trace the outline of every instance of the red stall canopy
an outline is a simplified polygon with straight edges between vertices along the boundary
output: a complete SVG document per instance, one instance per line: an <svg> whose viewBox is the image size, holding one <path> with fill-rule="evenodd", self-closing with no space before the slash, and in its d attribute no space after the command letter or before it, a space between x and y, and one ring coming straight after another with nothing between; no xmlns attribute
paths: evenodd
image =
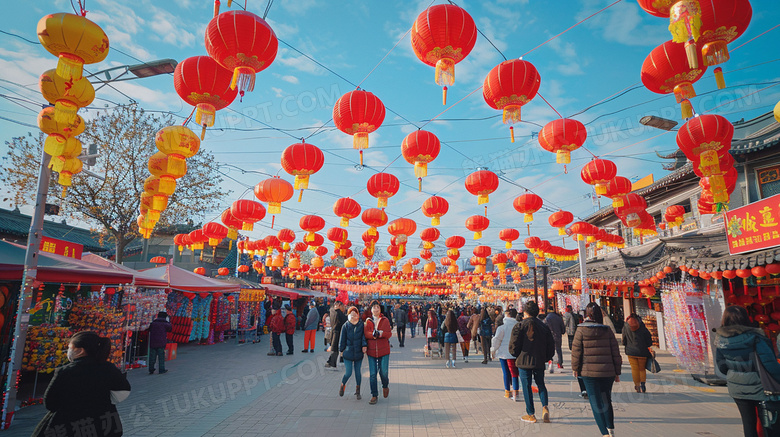
<svg viewBox="0 0 780 437"><path fill-rule="evenodd" d="M202 276L169 264L164 266L149 269L142 271L150 277L168 283L167 287L172 289L193 292L216 292L231 293L240 291L240 285Z"/></svg>
<svg viewBox="0 0 780 437"><path fill-rule="evenodd" d="M156 278L147 271L138 271L104 258L98 255L91 253L82 254L82 260L89 263L97 265L101 267L132 274L134 278L133 284L138 287L157 288L168 288L168 282Z"/></svg>
<svg viewBox="0 0 780 437"><path fill-rule="evenodd" d="M59 255L38 251L38 260L37 280L41 282L55 282L97 284L125 284L133 282L133 274L99 266L85 261ZM26 247L21 245L0 240L0 280L20 281L23 275Z"/></svg>

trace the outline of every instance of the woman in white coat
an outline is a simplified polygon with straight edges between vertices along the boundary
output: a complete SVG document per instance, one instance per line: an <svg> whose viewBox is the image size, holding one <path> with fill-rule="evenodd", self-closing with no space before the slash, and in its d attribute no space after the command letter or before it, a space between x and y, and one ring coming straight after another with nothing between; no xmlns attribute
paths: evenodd
<svg viewBox="0 0 780 437"><path fill-rule="evenodd" d="M503 379L505 390L504 398L510 398L516 402L519 398L519 373L515 362L516 358L509 353L509 341L513 328L519 322L516 320L517 310L511 308L504 313L503 324L498 327L492 341L491 349L491 353L494 358L499 358L503 373ZM510 393L510 382L512 391Z"/></svg>

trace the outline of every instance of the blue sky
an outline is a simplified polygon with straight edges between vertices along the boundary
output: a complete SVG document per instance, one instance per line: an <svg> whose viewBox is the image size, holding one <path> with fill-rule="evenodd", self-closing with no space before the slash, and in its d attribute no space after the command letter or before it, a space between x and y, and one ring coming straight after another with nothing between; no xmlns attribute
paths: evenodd
<svg viewBox="0 0 780 437"><path fill-rule="evenodd" d="M368 177L386 167L404 183L386 210L391 220L405 215L418 221L418 231L431 225L418 209L425 199L435 193L450 201L450 211L439 226L443 236L466 235L469 249L480 243L501 249L498 232L512 226L527 234L521 216L512 206L512 200L529 187L546 200L530 229L532 233L560 246L561 240L547 222L548 213L562 207L583 218L593 211L592 189L579 178L579 170L592 156L584 150L574 151L567 175L552 154L541 149L533 135L558 115L538 97L522 109L525 122L515 128L517 142L511 143L499 113L486 105L478 89L489 70L503 60L499 50L508 58L516 58L612 2L605 0L564 0L553 3L523 0L459 1L497 50L481 34L472 53L456 67L456 82L449 90L448 107L464 99L426 127L446 143L423 182L424 192L418 194L412 166L400 156L400 143L408 133L443 111L440 88L434 82L434 71L414 57L407 32L413 21L432 1L381 2L306 0L275 0L267 18L281 42L276 62L258 75L254 91L218 114L215 129L209 131L201 147L214 152L231 193L219 210L208 211L203 219L212 220L236 198L255 198L247 189L269 175L279 172L281 151L297 140L273 127L303 138L325 150L325 167L311 178L310 188L300 204L291 199L276 220L276 230L287 226L299 233L299 216L314 213L325 217L328 227L339 225L331 207L338 197L352 196L365 208L376 207L376 200L364 190ZM541 73L540 93L564 116L570 116L625 89L629 91L573 117L588 125L589 137L584 145L593 153L615 161L620 175L636 179L652 173L658 178L666 174L654 152L668 153L676 149L673 133L653 138L663 132L643 127L637 122L643 115L654 114L682 121L673 95L659 96L641 87L639 73L643 61L652 48L669 39L666 20L643 13L634 0L623 1L525 56ZM203 32L212 15L212 2L189 0L159 2L87 0L88 18L100 24L109 36L112 49L104 63L87 67L90 71L164 58L180 60L205 53ZM734 51L724 67L729 88L717 92L711 70L694 86L700 96L693 100L694 108L706 111L780 80L777 67L780 56L776 43L778 28ZM371 146L365 153L366 169L356 170L358 155L351 147L351 138L335 129L330 121L334 100L355 87L350 82L376 94L389 110L384 125L370 137ZM43 47L0 33L0 94L44 102L36 89L38 75L57 62ZM176 95L171 75L115 84L117 89L137 100L144 109L174 112L181 121L192 109ZM488 214L492 224L479 242L472 241L464 225L466 217L484 211L463 187L465 177L478 167L487 167L505 178L490 199ZM1 30L35 41L36 22L46 13L72 11L68 0L10 3ZM712 110L732 120L753 117L770 110L780 98L780 85ZM18 105L0 98L0 127L4 141L27 132L35 125L37 110L32 104ZM746 33L729 47L735 47L780 23L780 7L774 0L754 0L752 21ZM129 98L105 87L99 91L94 107L127 103ZM348 229L355 246L366 226L354 219ZM267 1L248 0L248 9L262 16ZM249 234L255 239L270 233L269 222ZM345 79L317 65L298 52L309 55ZM386 231L380 231L380 247L390 241ZM3 143L0 156L8 151Z"/></svg>

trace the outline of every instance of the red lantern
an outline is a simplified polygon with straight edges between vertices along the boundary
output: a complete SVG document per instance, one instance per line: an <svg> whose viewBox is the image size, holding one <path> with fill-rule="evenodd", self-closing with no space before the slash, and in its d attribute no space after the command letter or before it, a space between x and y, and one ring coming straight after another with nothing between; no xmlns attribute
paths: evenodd
<svg viewBox="0 0 780 437"><path fill-rule="evenodd" d="M400 218L393 221L388 224L388 233L396 237L396 240L402 252L403 252L407 238L416 232L416 224L413 220L405 218Z"/></svg>
<svg viewBox="0 0 780 437"><path fill-rule="evenodd" d="M438 226L440 223L440 218L448 212L449 205L445 198L437 196L432 196L425 200L421 208L423 213L427 217L431 217L431 222L432 226Z"/></svg>
<svg viewBox="0 0 780 437"><path fill-rule="evenodd" d="M595 241L595 237L598 231L597 227L587 222L581 221L572 224L569 228L569 233L576 235L578 241L582 241L587 240L587 242L591 242Z"/></svg>
<svg viewBox="0 0 780 437"><path fill-rule="evenodd" d="M214 222L207 222L203 227L203 234L208 238L208 242L210 246L217 246L223 239L227 237L228 229L224 226L218 223Z"/></svg>
<svg viewBox="0 0 780 437"><path fill-rule="evenodd" d="M711 66L723 63L729 60L729 55L727 44L739 37L747 29L752 17L752 8L748 0L700 0L701 12L701 35L697 42L701 49L705 65ZM725 85L721 68L717 67L714 71L718 88L723 89Z"/></svg>
<svg viewBox="0 0 780 437"><path fill-rule="evenodd" d="M205 45L207 53L223 67L233 72L231 88L238 89L241 96L247 91L252 91L254 87L255 74L267 68L275 59L278 48L278 41L275 34L266 21L251 12L238 10L225 12L214 17L208 24L205 35Z"/></svg>
<svg viewBox="0 0 780 437"><path fill-rule="evenodd" d="M465 238L461 236L454 236L447 238L445 241L445 246L449 248L455 249L459 249L463 247L465 244Z"/></svg>
<svg viewBox="0 0 780 437"><path fill-rule="evenodd" d="M228 228L228 232L227 237L232 240L236 239L238 237L237 230L243 227L243 221L236 218L232 213L230 207L221 213L221 220L224 225Z"/></svg>
<svg viewBox="0 0 780 437"><path fill-rule="evenodd" d="M247 265L241 265L236 269L241 273L247 273L249 270L249 266Z"/></svg>
<svg viewBox="0 0 780 437"><path fill-rule="evenodd" d="M610 181L615 178L617 171L616 165L612 161L600 159L594 159L584 166L581 172L581 177L584 182L590 185L594 185L596 194L600 196L607 194L607 187Z"/></svg>
<svg viewBox="0 0 780 437"><path fill-rule="evenodd" d="M685 208L680 205L672 205L667 208L664 215L665 220L671 224L676 226L680 226L684 220Z"/></svg>
<svg viewBox="0 0 780 437"><path fill-rule="evenodd" d="M571 119L560 118L547 123L538 134L538 141L542 148L548 151L556 154L556 162L559 164L569 164L571 161L570 153L575 150L581 147L587 138L587 133L583 124L577 120Z"/></svg>
<svg viewBox="0 0 780 437"><path fill-rule="evenodd" d="M476 43L477 35L477 28L471 16L463 9L453 4L431 6L421 13L414 22L411 32L411 43L416 56L427 65L435 67L435 83L443 87L443 104L446 105L447 87L454 84L455 73L454 69L455 64L463 60L471 51Z"/></svg>
<svg viewBox="0 0 780 437"><path fill-rule="evenodd" d="M435 159L438 155L440 151L440 140L432 133L421 129L411 133L405 137L402 143L402 155L407 162L414 165L415 177L418 177L419 189L421 191L422 178L427 176L427 164Z"/></svg>
<svg viewBox="0 0 780 437"><path fill-rule="evenodd" d="M533 221L533 213L537 212L543 205L543 201L541 197L532 193L526 193L519 196L514 200L513 205L514 207L519 213L524 214L524 222L529 222Z"/></svg>
<svg viewBox="0 0 780 437"><path fill-rule="evenodd" d="M306 215L301 217L299 221L299 227L303 230L307 232L307 234L304 238L304 242L309 243L313 239L316 232L324 228L326 222L322 218L316 215Z"/></svg>
<svg viewBox="0 0 780 437"><path fill-rule="evenodd" d="M745 279L750 277L753 276L752 271L749 269L740 269L736 270L736 276Z"/></svg>
<svg viewBox="0 0 780 437"><path fill-rule="evenodd" d="M180 253L183 251L185 246L189 246L193 244L193 243L190 239L188 234L176 234L174 237L174 244L177 246Z"/></svg>
<svg viewBox="0 0 780 437"><path fill-rule="evenodd" d="M368 134L374 131L380 127L385 117L385 108L381 100L368 91L356 90L347 93L340 97L334 106L333 113L333 120L336 127L343 132L353 136L353 148L360 150L360 165L363 166L362 149L369 148L369 139Z"/></svg>
<svg viewBox="0 0 780 437"><path fill-rule="evenodd" d="M199 275L204 276L206 273L206 271L204 267L198 267L194 269L193 272Z"/></svg>
<svg viewBox="0 0 780 437"><path fill-rule="evenodd" d="M397 177L389 173L377 173L369 178L367 185L367 189L370 195L378 199L378 207L383 208L387 206L387 199L395 195L398 191L400 187L400 183Z"/></svg>
<svg viewBox="0 0 780 437"><path fill-rule="evenodd" d="M166 264L167 262L166 258L162 256L156 256L152 258L151 258L150 262L156 264ZM178 234L181 235L185 235L183 234Z"/></svg>
<svg viewBox="0 0 780 437"><path fill-rule="evenodd" d="M282 168L289 174L295 176L294 183L294 190L301 190L298 201L300 202L302 194L302 190L308 188L309 176L319 171L322 167L324 163L324 156L321 150L317 146L306 143L297 143L287 147L283 152L281 159Z"/></svg>
<svg viewBox="0 0 780 437"><path fill-rule="evenodd" d="M674 92L677 102L682 104L682 118L690 118L693 114L693 109L688 99L696 96L693 85L706 71L707 67L703 64L700 53L697 53L698 67L690 67L684 46L669 40L652 50L644 62L641 71L641 79L646 89L659 94L668 94Z"/></svg>
<svg viewBox="0 0 780 437"><path fill-rule="evenodd" d="M226 276L230 274L230 270L226 267L222 267L218 269L218 275L222 276Z"/></svg>
<svg viewBox="0 0 780 437"><path fill-rule="evenodd" d="M177 64L174 73L174 86L178 94L185 102L196 107L195 122L202 127L201 140L205 135L206 128L214 125L216 111L229 106L237 96L237 91L231 87L233 72L224 68L209 56L197 56L188 58Z"/></svg>
<svg viewBox="0 0 780 437"><path fill-rule="evenodd" d="M505 249L512 249L512 242L518 239L520 235L518 230L510 228L500 230L499 235L499 239L505 242Z"/></svg>
<svg viewBox="0 0 780 437"><path fill-rule="evenodd" d="M623 206L624 197L632 191L633 185L629 179L621 176L616 176L607 184L605 196L613 200L612 206L615 208Z"/></svg>
<svg viewBox="0 0 780 437"><path fill-rule="evenodd" d="M766 272L772 275L776 275L780 274L780 263L773 263L765 266L765 268Z"/></svg>
<svg viewBox="0 0 780 437"><path fill-rule="evenodd" d="M233 203L230 209L232 215L237 219L243 222L242 230L249 231L253 231L253 224L258 221L263 219L265 217L266 213L265 207L260 203L250 200L240 199Z"/></svg>
<svg viewBox="0 0 780 437"><path fill-rule="evenodd" d="M628 227L635 227L641 225L641 218L640 213L645 211L647 207L647 204L644 198L634 193L630 193L625 197L623 206L615 209L615 214L622 219Z"/></svg>
<svg viewBox="0 0 780 437"><path fill-rule="evenodd" d="M281 212L281 203L290 199L294 192L293 186L288 182L276 176L271 178L263 180L254 187L254 194L259 200L268 203L268 214L277 214ZM272 226L273 229L273 221Z"/></svg>
<svg viewBox="0 0 780 437"><path fill-rule="evenodd" d="M498 176L494 173L488 170L479 170L472 173L466 178L465 185L466 189L472 194L478 196L478 204L481 205L489 202L489 194L493 192L498 188L499 182Z"/></svg>
<svg viewBox="0 0 780 437"><path fill-rule="evenodd" d="M341 217L340 225L346 228L349 224L349 220L358 216L361 212L361 206L353 199L348 197L338 199L334 204L333 211L336 216Z"/></svg>
<svg viewBox="0 0 780 437"><path fill-rule="evenodd" d="M537 70L530 62L518 59L514 59L503 62L492 69L486 77L483 84L483 98L490 107L494 109L503 110L503 122L510 125L511 142L514 142L513 124L521 120L521 107L533 99L537 93L540 85L540 76Z"/></svg>
<svg viewBox="0 0 780 437"><path fill-rule="evenodd" d="M571 212L561 210L553 213L548 219L549 224L553 227L558 228L559 235L565 235L565 227L573 221L574 217Z"/></svg>
<svg viewBox="0 0 780 437"><path fill-rule="evenodd" d="M440 236L440 231L436 228L427 228L421 231L420 235L420 239L425 242L430 244L431 247L433 242L437 240ZM425 249L430 249L429 247Z"/></svg>
<svg viewBox="0 0 780 437"><path fill-rule="evenodd" d="M761 266L756 266L751 269L751 271L752 275L759 278L763 278L767 276L769 274L768 273L765 267Z"/></svg>
<svg viewBox="0 0 780 437"><path fill-rule="evenodd" d="M375 208L371 208L364 211L361 218L364 223L371 228L367 231L369 234L376 235L377 233L377 228L383 226L387 224L388 220L387 214L381 209Z"/></svg>
<svg viewBox="0 0 780 437"><path fill-rule="evenodd" d="M734 131L733 125L722 116L709 114L705 114L690 120L681 127L677 134L677 142L678 146L688 158L693 161L701 174L709 178L708 182L713 195L713 203L724 204L728 202L728 190L724 176L733 166L730 162L729 152Z"/></svg>
<svg viewBox="0 0 780 437"><path fill-rule="evenodd" d="M345 229L341 228L333 227L328 230L327 234L327 238L337 246L337 248L342 244L346 242L348 237L348 233Z"/></svg>
<svg viewBox="0 0 780 437"><path fill-rule="evenodd" d="M465 224L467 229L474 232L473 240L479 240L482 236L482 232L489 227L490 220L486 217L482 215L473 215L467 219Z"/></svg>

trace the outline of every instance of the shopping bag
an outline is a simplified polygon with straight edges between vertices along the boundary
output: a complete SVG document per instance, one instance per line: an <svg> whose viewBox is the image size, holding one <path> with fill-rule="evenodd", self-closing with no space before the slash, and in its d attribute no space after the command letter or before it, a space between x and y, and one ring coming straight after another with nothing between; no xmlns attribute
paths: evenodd
<svg viewBox="0 0 780 437"><path fill-rule="evenodd" d="M176 343L168 343L165 348L165 361L168 361L176 359L177 355L177 348L178 344Z"/></svg>
<svg viewBox="0 0 780 437"><path fill-rule="evenodd" d="M659 364L655 358L653 357L648 357L646 363L646 370L649 371L654 374L659 373L661 369Z"/></svg>
<svg viewBox="0 0 780 437"><path fill-rule="evenodd" d="M458 343L463 343L464 341L463 337L459 330L457 332L456 330L457 339Z"/></svg>

